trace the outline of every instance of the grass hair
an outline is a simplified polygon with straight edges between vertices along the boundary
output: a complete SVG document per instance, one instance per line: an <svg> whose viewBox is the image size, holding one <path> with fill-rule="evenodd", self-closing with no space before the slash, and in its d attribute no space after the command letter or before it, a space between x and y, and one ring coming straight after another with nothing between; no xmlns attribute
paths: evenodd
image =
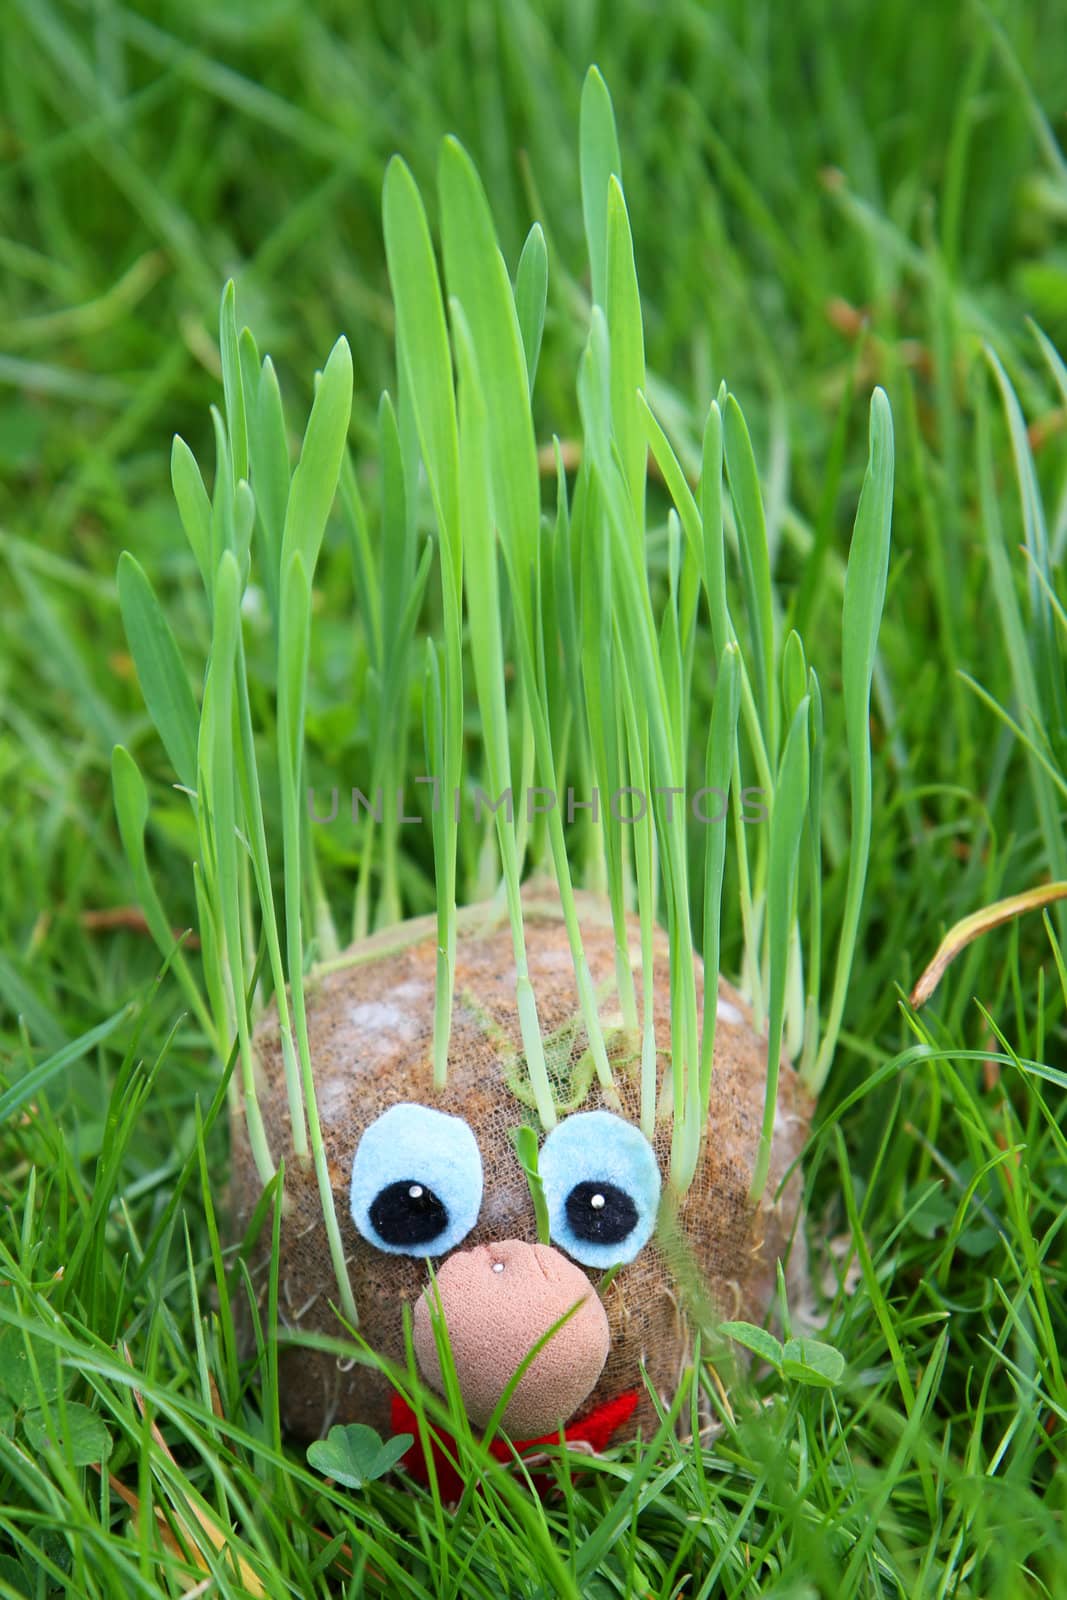
<svg viewBox="0 0 1067 1600"><path fill-rule="evenodd" d="M879 389L872 398L869 458L844 582L843 669L852 815L845 908L826 1022L821 1017L822 697L799 636L782 625L756 459L740 405L723 384L708 411L694 489L646 391L641 303L611 98L595 68L581 96L580 172L593 298L576 382L583 441L572 489L557 454L555 519L543 517L532 402L550 279L544 236L531 230L512 282L499 251L489 204L471 160L455 139L444 142L438 170L443 276L418 187L402 160L390 162L383 191L385 246L396 311L398 404L382 396L377 435L381 480L377 548L347 444L353 377L347 342L339 340L319 378L297 466L290 471L280 387L247 328L238 333L233 284L223 294L219 333L226 414L215 413L216 481L210 498L190 450L175 440L172 475L182 521L205 582L212 631L200 707L148 578L130 555L119 568L123 614L147 704L197 819L202 989L179 951L177 973L220 1056L238 1041L239 1093L263 1184L276 1169L259 1114L253 1015L245 996L259 939L278 1010L295 1159L313 1162L342 1305L356 1319L329 1181L308 1045L306 974L317 953L327 967L339 965L301 798L313 582L324 533L337 490L351 543L377 695L372 793L402 777L396 736L423 648L423 736L430 777L438 949L432 1082L445 1084L455 980L460 802L475 773L463 731L468 659L483 742L482 774L494 797L512 793L515 749L523 777L558 795L583 776L614 797L597 829L568 830L558 802L536 819L497 806L480 850L493 848L515 956L517 1010L533 1101L545 1131L558 1117L525 950L520 885L530 862L556 879L592 1065L608 1103L619 1103L574 901L574 881L606 883L615 937L619 1003L631 1029L638 1019L626 908L635 904L640 926L641 1127L671 1115L670 1191L683 1196L698 1165L713 1073L714 981L698 1018L693 957L699 942L710 974L718 970L727 838L734 839L744 940L743 977L767 1043L767 1095L751 1195L758 1201L766 1181L783 1040L814 1092L823 1084L836 1044L858 930L871 827L870 692L888 556L894 444L888 403ZM276 781L281 820L282 925L276 919L242 610L253 571L262 577L274 639ZM357 936L371 926L372 880L380 881L373 926L386 929L400 914L396 833L368 806L353 916ZM692 729L711 707L701 771L707 791L726 794L734 823L704 828L700 939L695 941L687 784ZM170 936L143 859L147 798L131 756L115 751L115 791L124 840L157 942ZM652 926L660 915L669 934L673 1049L662 1084L651 1012ZM648 448L668 494L665 574L653 577L647 554ZM743 787L751 774L762 789L770 823L752 829L737 820ZM727 593L730 543L736 550L744 626L735 625ZM699 612L706 610L715 666L709 673L694 647ZM425 473L434 534L419 553L419 484ZM436 622L421 619L431 565L440 579ZM638 796L643 811L629 824L613 805L618 795ZM508 657L516 662L516 693L504 695Z"/></svg>

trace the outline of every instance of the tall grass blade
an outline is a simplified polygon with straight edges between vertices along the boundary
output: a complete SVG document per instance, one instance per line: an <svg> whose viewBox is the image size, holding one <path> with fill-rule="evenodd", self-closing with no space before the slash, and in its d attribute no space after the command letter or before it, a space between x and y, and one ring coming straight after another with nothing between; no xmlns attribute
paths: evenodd
<svg viewBox="0 0 1067 1600"><path fill-rule="evenodd" d="M459 787L462 750L462 547L459 514L458 440L451 356L440 281L421 196L407 166L395 157L387 169L383 198L383 214L388 267L397 313L397 346L402 388L412 411L434 505L440 541L445 666L438 763L431 768L447 800L434 814L433 829L438 915L438 997L435 1003L434 1082L446 1082L454 977L456 870L456 820L447 799Z"/></svg>
<svg viewBox="0 0 1067 1600"><path fill-rule="evenodd" d="M124 626L147 707L181 784L192 791L196 785L196 747L198 716L197 708L173 633L148 578L135 558L126 550L119 559L117 581Z"/></svg>
<svg viewBox="0 0 1067 1600"><path fill-rule="evenodd" d="M594 66L589 69L583 84L580 109L579 138L582 203L594 303L603 307L607 305L608 241L607 220L609 181L613 175L622 183L621 159L611 98L601 72Z"/></svg>
<svg viewBox="0 0 1067 1600"><path fill-rule="evenodd" d="M768 930L769 956L767 1069L763 1119L750 1193L753 1203L761 1199L767 1180L773 1137L785 1018L786 990L791 941L796 910L799 847L806 818L809 795L810 769L808 717L810 702L805 695L794 712L784 747L772 804L768 885Z"/></svg>
<svg viewBox="0 0 1067 1600"><path fill-rule="evenodd" d="M210 575L213 569L211 554L211 503L194 456L185 441L175 434L172 444L171 463L171 481L181 523L206 586L210 584Z"/></svg>
<svg viewBox="0 0 1067 1600"><path fill-rule="evenodd" d="M876 388L871 400L868 461L856 515L846 574L843 608L843 674L846 731L850 773L851 826L847 886L828 1020L815 1064L807 1079L808 1087L817 1094L828 1074L840 1027L856 943L870 847L872 791L870 732L870 689L879 627L885 598L891 531L894 465L892 414L884 390Z"/></svg>
<svg viewBox="0 0 1067 1600"><path fill-rule="evenodd" d="M777 756L780 718L777 678L775 672L775 644L773 606L766 523L757 471L748 429L736 399L732 395L727 398L723 422L723 446L729 484L737 519L743 584L755 665L755 688L766 749L772 760Z"/></svg>
<svg viewBox="0 0 1067 1600"><path fill-rule="evenodd" d="M1012 446L1025 546L1031 561L1027 575L1035 676L1042 698L1042 726L1051 746L1061 763L1067 762L1067 690L1052 608L1046 588L1038 581L1039 576L1051 587L1048 535L1041 496L1024 418L1015 391L996 353L987 346L985 354L999 388Z"/></svg>
<svg viewBox="0 0 1067 1600"><path fill-rule="evenodd" d="M740 656L736 642L725 646L719 663L705 761L705 785L713 799L712 816L718 816L720 797L722 816L705 826L704 857L704 895L702 955L704 970L700 1071L700 1100L705 1112L709 1101L718 1005L718 978L720 963L722 900L731 781L737 751L737 728L740 699Z"/></svg>
<svg viewBox="0 0 1067 1600"><path fill-rule="evenodd" d="M635 540L643 540L648 447L640 398L645 386L645 363L642 313L630 226L623 192L618 178L613 172L608 182L606 299L604 305L611 347L611 409L614 436L633 509L633 531Z"/></svg>
<svg viewBox="0 0 1067 1600"><path fill-rule="evenodd" d="M516 275L514 292L528 378L528 389L532 396L542 343L547 300L548 270L547 248L543 231L538 223L533 223L520 256Z"/></svg>
<svg viewBox="0 0 1067 1600"><path fill-rule="evenodd" d="M149 929L160 953L171 961L184 993L205 1033L215 1046L217 1053L222 1053L216 1027L206 1008L183 952L175 947L176 942L149 872L145 850L144 837L149 811L147 791L141 774L133 758L123 746L117 744L112 751L112 785L120 836L133 876L135 889Z"/></svg>
<svg viewBox="0 0 1067 1600"><path fill-rule="evenodd" d="M510 280L498 247L488 201L468 155L454 139L443 144L439 172L446 279L466 318L483 390L488 421L493 508L507 570L525 704L529 712L540 784L552 790L556 779L551 732L537 682L535 601L540 589L540 488L525 358ZM549 839L583 1014L598 1077L606 1090L614 1091L598 1008L582 944L559 805L548 813Z"/></svg>
<svg viewBox="0 0 1067 1600"><path fill-rule="evenodd" d="M224 287L220 313L220 348L224 395L230 447L230 462L233 478L232 489L249 475L248 427L238 334L236 320L236 293L234 281L230 279Z"/></svg>
<svg viewBox="0 0 1067 1600"><path fill-rule="evenodd" d="M520 874L514 826L501 797L512 789L496 551L490 504L489 425L473 341L461 306L452 304L459 371L461 494L466 545L464 569L471 626L471 645L491 789L495 806L495 822L512 932L517 991L525 995L519 1012L528 1072L542 1126L549 1130L557 1120L535 1006L530 1005L531 990L526 956L520 895Z"/></svg>

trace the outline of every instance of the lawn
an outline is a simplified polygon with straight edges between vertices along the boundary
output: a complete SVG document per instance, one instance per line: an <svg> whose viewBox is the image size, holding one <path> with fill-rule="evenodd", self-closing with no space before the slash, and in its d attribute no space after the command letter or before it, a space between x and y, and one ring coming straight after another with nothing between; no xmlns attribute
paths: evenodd
<svg viewBox="0 0 1067 1600"><path fill-rule="evenodd" d="M402 7L8 0L2 11L0 217L0 920L0 1596L455 1596L1056 1596L1067 1593L1067 1115L1067 907L1049 886L1067 881L1067 368L1067 34L1053 4L847 6L490 0ZM747 421L765 518L766 611L729 514L728 592L747 656L771 662L747 733L781 719L781 793L809 791L807 734L788 751L788 713L812 718L812 669L824 728L817 826L752 845L768 897L771 1031L798 889L816 1034L836 1038L802 1170L819 1339L838 1353L824 1383L788 1364L731 1370L720 1351L689 1375L678 1403L716 1416L703 1438L620 1445L543 1501L469 1439L462 1447L486 1483L454 1512L385 1471L352 1488L283 1432L269 1304L249 1351L250 1252L229 1238L227 1096L245 1052L217 1028L233 973L191 941L163 958L143 909L148 876L166 929L196 929L209 902L241 943L253 869L222 851L197 893L190 863L213 852L175 775L234 798L228 712L207 725L212 763L187 770L189 728L161 740L135 635L148 574L199 704L219 630L172 494L172 437L181 435L213 490L218 437L233 445L235 333L247 323L277 374L294 462L315 390L347 443L336 504L322 504L311 584L284 627L311 625L303 713L277 735L319 793L400 782L463 757L465 783L534 771L534 734L522 720L521 587L500 600L510 720L488 713L489 632L448 604L446 553L429 492L382 549L410 418L380 401L398 390L396 344L425 300L395 293L407 212L393 167L393 260L382 182L399 152L458 280L480 272L476 234L448 233L467 169L451 144L438 190L440 141L454 134L480 174L508 273L535 276L542 237L549 278L530 414L546 528L595 449L597 261L590 272L579 158L580 103L591 63L611 88L640 293L645 394L669 441L651 454L642 556L658 618L678 615L687 483L700 482L709 408ZM376 926L436 911L444 863L463 906L497 887L489 827L316 828L315 869L272 753L263 840L279 934L320 959ZM892 547L869 706L843 667L845 572L870 446L892 416ZM675 939L718 940L723 973L760 980L736 835L727 838L721 917L708 914L702 837L666 840L658 912ZM695 590L688 691L656 678L630 619L633 677L615 686L632 711L658 683L684 768L700 784L722 665L714 615ZM233 605L258 749L276 749L271 629L282 602L269 570ZM460 320L455 356L471 402L466 469L512 413L485 403L484 330ZM585 819L559 835L541 818L522 837L527 872L564 846L577 879L604 867ZM908 999L946 932L984 908L1034 890L1027 902L978 920L922 1006ZM862 911L854 894L857 725L871 760L871 838ZM740 432L727 420L727 466L736 502ZM463 658L466 700L450 704L448 663ZM629 435L618 461L640 474L646 447ZM570 690L547 674L556 730ZM246 949L269 990L272 953ZM781 864L798 874L773 910ZM693 904L670 897L688 870ZM538 640L556 614L532 608Z"/></svg>

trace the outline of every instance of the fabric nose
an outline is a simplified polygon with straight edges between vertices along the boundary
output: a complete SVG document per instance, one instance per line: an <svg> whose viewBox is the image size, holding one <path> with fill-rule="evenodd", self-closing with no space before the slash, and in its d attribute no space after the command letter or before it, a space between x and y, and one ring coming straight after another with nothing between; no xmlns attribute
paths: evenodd
<svg viewBox="0 0 1067 1600"><path fill-rule="evenodd" d="M596 1385L611 1346L606 1311L584 1272L550 1246L507 1240L452 1253L435 1276L460 1388L468 1417L478 1425L485 1425L521 1361L561 1316L580 1300L578 1308L548 1341L524 1373L505 1410L501 1426L515 1438L531 1438L552 1431L571 1416ZM431 1283L415 1305L413 1320L414 1347L424 1379L440 1393L444 1387L431 1318L434 1297Z"/></svg>

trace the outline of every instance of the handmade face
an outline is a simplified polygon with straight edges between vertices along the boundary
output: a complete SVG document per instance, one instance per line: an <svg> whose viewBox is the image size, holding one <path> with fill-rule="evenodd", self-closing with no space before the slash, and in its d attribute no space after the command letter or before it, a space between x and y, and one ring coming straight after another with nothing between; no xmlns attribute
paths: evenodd
<svg viewBox="0 0 1067 1600"><path fill-rule="evenodd" d="M723 1316L761 1321L775 1290L775 1258L784 1256L800 1195L799 1172L778 1192L802 1145L810 1116L791 1069L783 1067L771 1172L765 1203L754 1213L747 1199L762 1113L767 1050L736 991L721 983L707 1138L694 1181L676 1207L656 1203L670 1169L673 1135L670 1118L658 1117L650 1146L641 1135L641 1039L621 1032L613 1008L616 952L609 911L597 897L579 894L583 944L594 988L602 1002L618 1103L609 1102L587 1057L567 935L558 910L532 889L524 893L525 941L559 1121L541 1140L537 1163L551 1219L550 1240L539 1243L534 1200L508 1133L535 1115L516 1014L512 933L494 905L457 938L455 1001L446 1085L435 1087L432 1056L437 938L432 916L394 946L392 931L359 948L359 959L317 981L308 1003L309 1044L335 1214L358 1315L358 1336L388 1364L406 1364L405 1311L411 1309L423 1373L440 1385L428 1290L436 1282L470 1417L488 1416L511 1374L542 1335L582 1297L582 1304L533 1362L504 1424L512 1439L541 1437L566 1416L568 1433L634 1394L637 1402L614 1439L654 1430L691 1355L690 1284ZM276 1256L269 1227L261 1229L251 1270L265 1306L272 1280L286 1336L278 1356L284 1425L302 1437L318 1437L334 1422L361 1421L383 1431L392 1428L395 1390L383 1369L300 1342L305 1335L338 1338L338 1295L315 1166L293 1150L282 1046L273 1013L256 1033L264 1124L271 1150L285 1161L285 1191ZM240 1241L256 1217L262 1192L241 1114L234 1117L234 1238ZM653 996L656 1039L666 1065L670 1038L670 975L666 935L656 931Z"/></svg>
<svg viewBox="0 0 1067 1600"><path fill-rule="evenodd" d="M632 1262L653 1235L662 1184L655 1151L637 1126L604 1109L580 1112L561 1120L543 1141L537 1165L548 1214L551 1245L512 1238L461 1248L477 1222L483 1199L483 1162L475 1135L465 1119L419 1104L404 1101L388 1108L364 1130L354 1156L350 1193L351 1216L360 1234L375 1250L427 1261L429 1280L414 1309L414 1344L422 1375L435 1389L444 1390L434 1311L439 1304L465 1408L474 1424L485 1425L522 1361L564 1316L515 1386L501 1421L506 1431L519 1438L540 1436L566 1422L594 1390L610 1351L609 1318L584 1268L606 1269Z"/></svg>

